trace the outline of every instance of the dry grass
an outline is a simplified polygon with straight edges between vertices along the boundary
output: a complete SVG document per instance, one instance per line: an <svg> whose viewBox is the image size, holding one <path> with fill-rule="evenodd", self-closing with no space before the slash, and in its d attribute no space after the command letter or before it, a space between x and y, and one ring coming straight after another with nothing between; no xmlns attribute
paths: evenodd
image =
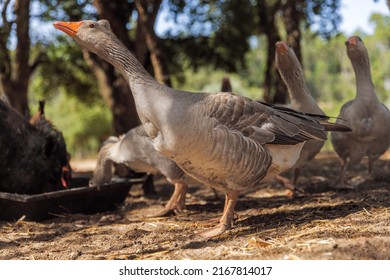
<svg viewBox="0 0 390 280"><path fill-rule="evenodd" d="M210 189L194 185L187 196L188 210L180 216L150 219L145 216L161 209L173 190L160 181L157 189L160 195L156 198L144 198L140 186L134 186L124 204L114 211L89 215L61 215L41 223L26 221L22 218L14 222L0 222L0 259L390 259L390 180L389 176L390 162L386 157L376 164L374 176L376 180L360 184L355 191L334 192L329 187L337 176L339 166L336 158L330 154L321 154L302 175L302 185L307 192L301 197L289 197L286 190L275 183L263 187L256 192L241 197L238 204L233 228L220 236L206 241L199 238L194 232L205 229L213 224L209 219L218 218L222 211L223 200L213 200L214 194ZM366 172L366 166L364 163L351 172L355 175Z"/></svg>

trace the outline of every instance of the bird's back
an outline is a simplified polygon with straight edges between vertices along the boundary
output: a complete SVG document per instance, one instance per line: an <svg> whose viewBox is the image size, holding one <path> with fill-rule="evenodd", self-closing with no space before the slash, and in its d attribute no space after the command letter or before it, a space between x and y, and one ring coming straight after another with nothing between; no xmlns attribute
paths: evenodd
<svg viewBox="0 0 390 280"><path fill-rule="evenodd" d="M277 174L287 167L280 163L273 162L272 155L283 154L280 158L285 159L299 151L294 162L290 162L288 167L294 164L301 148L293 146L309 139L326 140L325 127L319 123L327 118L323 116L310 116L301 114L286 108L275 108L244 97L238 96L228 93L218 93L216 94L206 94L187 111L187 117L176 121L180 132L175 134L181 138L168 141L165 145L175 144L167 149L175 152L170 155L182 169L203 183L221 188L250 188L258 185L266 175L271 166ZM163 134L161 138L166 138Z"/></svg>

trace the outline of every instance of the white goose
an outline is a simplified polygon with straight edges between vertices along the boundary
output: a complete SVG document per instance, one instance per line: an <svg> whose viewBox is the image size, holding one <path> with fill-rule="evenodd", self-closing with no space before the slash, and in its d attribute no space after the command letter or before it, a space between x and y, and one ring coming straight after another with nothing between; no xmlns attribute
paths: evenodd
<svg viewBox="0 0 390 280"><path fill-rule="evenodd" d="M309 139L326 140L326 130L338 129L346 131L347 127L329 123L325 116L310 116L283 108L277 108L230 93L193 93L173 89L159 83L146 71L129 50L125 48L112 32L107 20L93 21L87 20L78 22L55 22L54 26L69 35L83 47L101 57L116 67L128 82L135 99L137 111L147 134L153 139L155 149L176 162L180 168L202 183L222 191L226 194L224 211L218 225L202 233L206 238L219 235L231 227L236 202L241 191L257 187L260 182L271 178L294 165L298 158L304 142Z"/></svg>

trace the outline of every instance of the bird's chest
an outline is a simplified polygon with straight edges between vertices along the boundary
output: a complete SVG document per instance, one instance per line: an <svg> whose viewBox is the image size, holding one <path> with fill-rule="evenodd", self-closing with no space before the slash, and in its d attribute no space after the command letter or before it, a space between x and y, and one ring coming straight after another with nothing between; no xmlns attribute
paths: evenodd
<svg viewBox="0 0 390 280"><path fill-rule="evenodd" d="M376 112L368 108L361 106L359 106L355 108L352 107L348 113L348 124L352 130L351 134L356 138L368 143L377 137L373 132L377 130Z"/></svg>

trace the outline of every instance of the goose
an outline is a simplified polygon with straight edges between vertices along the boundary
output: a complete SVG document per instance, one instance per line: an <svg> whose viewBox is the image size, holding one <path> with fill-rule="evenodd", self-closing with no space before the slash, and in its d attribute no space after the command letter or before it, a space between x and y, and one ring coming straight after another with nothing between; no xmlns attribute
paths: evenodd
<svg viewBox="0 0 390 280"><path fill-rule="evenodd" d="M275 57L277 68L288 90L290 101L289 108L306 113L324 115L324 113L317 104L306 85L304 74L302 67L292 48L285 42L280 41L275 44L276 48ZM294 173L292 185L288 179L278 176L278 179L282 181L286 187L288 187L294 190L295 186L297 185L299 176L302 169L306 164L312 160L321 149L324 144L324 141L314 140L307 140L303 147L299 158L295 164L291 169Z"/></svg>
<svg viewBox="0 0 390 280"><path fill-rule="evenodd" d="M223 77L221 85L221 92L232 92L232 87L229 77Z"/></svg>
<svg viewBox="0 0 390 280"><path fill-rule="evenodd" d="M356 95L355 99L348 101L341 107L339 117L337 123L342 124L348 123L353 132L343 133L331 132L331 141L341 163L341 169L339 179L335 186L339 188L354 188L354 186L348 182L347 173L349 167L360 163L363 157L368 156L368 175L367 179L371 178L374 163L382 154L386 152L390 145L390 131L387 126L390 122L390 113L387 107L379 101L372 81L369 56L368 51L360 37L356 36L350 36L345 43L346 47L346 51L354 70L356 79Z"/></svg>
<svg viewBox="0 0 390 280"><path fill-rule="evenodd" d="M291 109L276 107L228 92L210 93L196 93L173 89L157 82L143 67L134 56L113 34L108 21L104 20L94 21L87 20L76 22L55 22L54 27L66 33L79 44L112 64L126 79L134 96L137 112L146 132L153 142L154 148L177 163L182 170L200 182L225 193L225 203L223 212L218 224L207 230L197 233L206 238L217 236L231 228L235 205L241 191L257 187L260 182L271 179L281 172L293 166L299 157L303 144L309 139L326 140L326 130L348 130L347 126L330 123L327 117L302 114Z"/></svg>
<svg viewBox="0 0 390 280"><path fill-rule="evenodd" d="M146 133L142 125L132 129L123 136L119 137L110 137L101 147L93 174L92 178L90 181L90 186L99 186L110 182L112 178L112 167L113 163L122 164L137 172L147 172L153 174L162 174L171 183L175 186L175 190L167 204L164 210L153 216L164 216L173 213L182 213L185 207L185 197L188 188L189 178L186 178L185 174L174 161L164 156L154 148L152 139Z"/></svg>

